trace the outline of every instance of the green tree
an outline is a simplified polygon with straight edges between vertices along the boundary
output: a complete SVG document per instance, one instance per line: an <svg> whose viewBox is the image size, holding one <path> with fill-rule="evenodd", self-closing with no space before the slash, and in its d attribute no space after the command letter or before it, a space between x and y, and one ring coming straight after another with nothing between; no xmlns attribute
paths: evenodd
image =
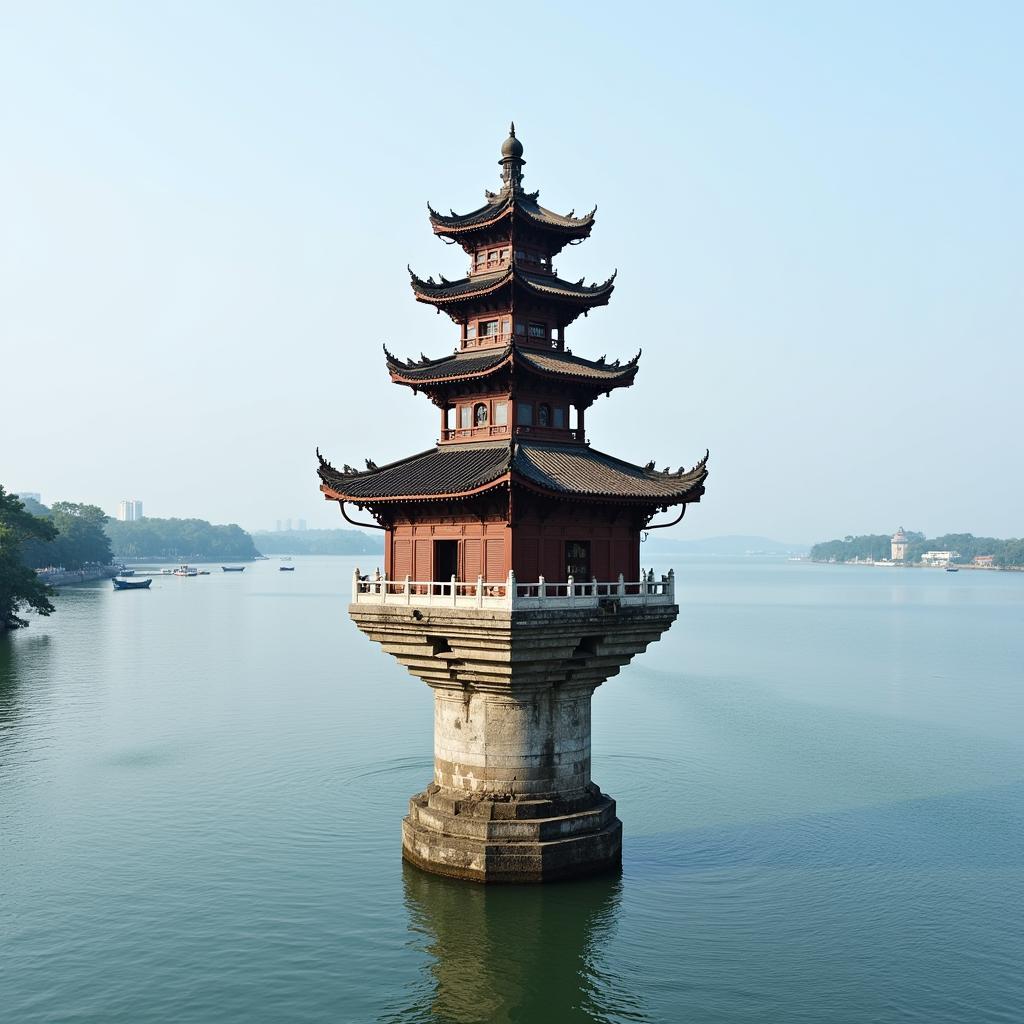
<svg viewBox="0 0 1024 1024"><path fill-rule="evenodd" d="M41 581L33 570L25 565L22 556L22 545L31 541L45 542L53 540L57 532L52 522L30 514L16 496L8 493L0 484L0 632L28 625L28 621L17 614L22 607L28 607L42 615L48 615L55 609L49 599L54 590Z"/></svg>
<svg viewBox="0 0 1024 1024"><path fill-rule="evenodd" d="M67 569L78 569L87 564L96 563L103 565L109 564L112 559L111 545L104 529L108 517L99 506L69 502L55 502L51 509L54 524L58 531L53 564L63 564Z"/></svg>
<svg viewBox="0 0 1024 1024"><path fill-rule="evenodd" d="M138 521L109 521L106 525L106 532L111 541L115 557L130 559L173 559L183 561L229 560L250 560L258 554L249 534L236 525L215 525L203 520L146 518Z"/></svg>

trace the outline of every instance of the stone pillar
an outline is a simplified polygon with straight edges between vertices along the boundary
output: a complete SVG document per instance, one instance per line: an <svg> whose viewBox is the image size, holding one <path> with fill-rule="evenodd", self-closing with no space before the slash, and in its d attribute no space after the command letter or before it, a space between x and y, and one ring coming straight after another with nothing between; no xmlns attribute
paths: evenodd
<svg viewBox="0 0 1024 1024"><path fill-rule="evenodd" d="M434 779L425 791L414 796L403 824L403 857L432 872L481 881L528 882L585 875L610 869L620 863L622 827L612 799L600 791L590 778L590 702L595 689L662 634L678 614L676 605L621 606L613 601L608 608L566 608L532 611L352 604L349 612L359 628L435 690Z"/></svg>

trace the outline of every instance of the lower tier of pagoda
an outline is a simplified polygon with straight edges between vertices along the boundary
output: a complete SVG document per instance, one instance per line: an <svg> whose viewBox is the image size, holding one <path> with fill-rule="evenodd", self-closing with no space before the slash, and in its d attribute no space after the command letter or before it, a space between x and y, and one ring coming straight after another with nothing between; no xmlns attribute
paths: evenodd
<svg viewBox="0 0 1024 1024"><path fill-rule="evenodd" d="M521 581L609 578L638 578L640 533L658 511L700 500L707 474L707 455L689 471L655 471L652 466L640 467L584 446L515 441L436 447L391 464L358 472L347 466L340 472L320 456L321 489L327 499L369 511L385 531L385 576L425 581L475 580L504 581L511 570Z"/></svg>

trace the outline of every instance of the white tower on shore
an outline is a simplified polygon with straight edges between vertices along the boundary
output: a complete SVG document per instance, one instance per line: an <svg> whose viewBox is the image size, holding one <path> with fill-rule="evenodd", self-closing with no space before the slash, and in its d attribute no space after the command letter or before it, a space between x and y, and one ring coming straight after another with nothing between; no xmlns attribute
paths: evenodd
<svg viewBox="0 0 1024 1024"><path fill-rule="evenodd" d="M902 525L898 530L891 538L891 559L894 561L904 561L906 558L908 539Z"/></svg>

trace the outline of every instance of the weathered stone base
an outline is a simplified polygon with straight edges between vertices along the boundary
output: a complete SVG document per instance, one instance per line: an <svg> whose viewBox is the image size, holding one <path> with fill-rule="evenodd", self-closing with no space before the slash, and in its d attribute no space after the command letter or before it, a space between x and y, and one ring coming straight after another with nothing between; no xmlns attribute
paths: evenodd
<svg viewBox="0 0 1024 1024"><path fill-rule="evenodd" d="M467 799L447 793L433 785L410 800L410 813L403 821L403 859L431 873L488 883L529 883L601 873L620 867L622 826L615 813L615 802L591 783L585 795L570 801L517 799L513 800Z"/></svg>

